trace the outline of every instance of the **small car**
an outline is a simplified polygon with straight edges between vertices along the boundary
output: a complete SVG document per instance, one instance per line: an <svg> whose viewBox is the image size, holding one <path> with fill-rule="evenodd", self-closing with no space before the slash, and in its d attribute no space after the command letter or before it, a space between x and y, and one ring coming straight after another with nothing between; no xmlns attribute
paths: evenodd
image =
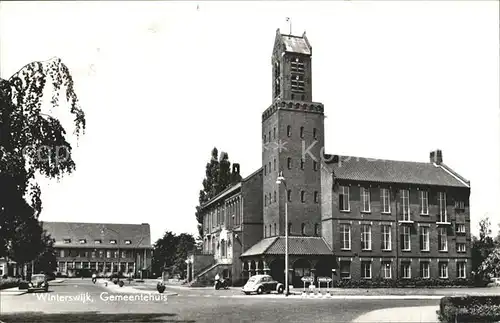
<svg viewBox="0 0 500 323"><path fill-rule="evenodd" d="M43 291L48 292L49 285L45 274L34 274L36 275L32 275L31 279L28 285L28 292L30 293L36 291Z"/></svg>
<svg viewBox="0 0 500 323"><path fill-rule="evenodd" d="M273 290L279 294L283 293L284 289L284 285L281 283L275 280L269 275L256 275L251 277L250 277L246 284L242 287L242 292L248 295L252 293L262 294L263 293L271 293Z"/></svg>

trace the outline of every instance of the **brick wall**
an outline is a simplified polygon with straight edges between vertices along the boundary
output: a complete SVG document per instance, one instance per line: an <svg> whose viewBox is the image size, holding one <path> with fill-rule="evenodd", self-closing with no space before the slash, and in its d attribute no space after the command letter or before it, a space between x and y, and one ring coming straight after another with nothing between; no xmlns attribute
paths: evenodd
<svg viewBox="0 0 500 323"><path fill-rule="evenodd" d="M286 195L287 195L284 185L276 186L277 171L282 170L286 183L287 188L291 190L291 202L288 202L288 219L292 226L291 235L301 235L301 226L303 222L306 226L306 235L314 235L314 227L321 224L321 187L320 158L324 142L323 114L304 111L292 111L280 109L263 123L263 128L266 128L268 120L272 120L277 117L277 140L282 139L283 149L276 149L265 151L263 155L270 159L277 158L277 170L264 177L264 194L271 192L274 199L274 191L279 189L277 202L272 201L271 205L264 206L264 224L273 228L272 236L274 236L274 223L277 224L278 235L284 235L286 227L284 220L285 216L284 212ZM317 162L317 170L313 169L313 158L305 153L304 169L301 169L300 161L303 154L315 140L314 146L309 150ZM301 202L301 191L305 191L305 203ZM304 138L300 138L300 127L304 127ZM313 139L313 131L315 127L317 134L317 140ZM314 202L314 192L318 193L318 202ZM287 133L287 126L291 126L291 137ZM291 158L291 169L288 169L288 158Z"/></svg>
<svg viewBox="0 0 500 323"><path fill-rule="evenodd" d="M326 167L321 166L321 171L321 215L322 219L321 228L321 234L323 238L331 249L334 250L334 237L338 237L338 234L334 234L333 229L332 209L333 203L332 204L333 194L333 176L330 170Z"/></svg>
<svg viewBox="0 0 500 323"><path fill-rule="evenodd" d="M440 189L436 187L385 185L349 182L343 181L338 184L350 186L350 212L339 211L339 198L337 185L332 191L331 209L327 202L322 209L326 211L323 215L323 233L327 242L330 229L333 233L333 249L336 256L340 257L353 258L352 267L352 276L354 280L361 277L357 274L359 258L374 258L374 265L373 270L380 267L381 259L392 259L394 264L402 259L412 260L412 276L420 275L419 259L430 259L430 266L431 278L439 278L438 261L447 261L449 265L449 278L455 278L456 272L455 261L467 261L467 275L470 275L470 231L469 198L470 190L466 188L461 189L451 188L445 189L447 194L447 209L449 225L437 225L438 211L437 193ZM403 219L400 214L401 206L399 192L401 188L410 189L410 206L412 223L396 225L396 219ZM361 227L364 223L371 225L372 248L369 252L361 250ZM396 249L400 249L402 225L411 227L411 251L401 251L396 256ZM341 250L340 224L349 224L351 228L351 250ZM380 187L390 189L391 194L391 214L383 214L381 210ZM429 191L429 215L421 215L418 197L418 189L424 189ZM383 251L381 247L382 236L381 231L381 225L391 225L391 251ZM360 187L370 187L371 203L371 212L362 212L362 207ZM420 231L422 226L429 226L430 251L420 251ZM444 252L438 250L438 227L444 227L447 231L447 237L448 251ZM466 208L462 211L455 210L454 203L455 199L465 200ZM456 253L456 242L463 242L467 244L466 253ZM456 232L456 223L464 223L466 227L466 234L460 234ZM327 179L323 180L324 190L331 186ZM329 212L330 208L332 225L325 226L325 222L329 223ZM322 196L326 197L328 193L324 192Z"/></svg>
<svg viewBox="0 0 500 323"><path fill-rule="evenodd" d="M263 238L263 217L262 212L263 208L262 197L262 193L261 195L263 184L262 176L262 171L259 171L252 176L246 179L242 184L243 221L242 226L242 252L247 250Z"/></svg>

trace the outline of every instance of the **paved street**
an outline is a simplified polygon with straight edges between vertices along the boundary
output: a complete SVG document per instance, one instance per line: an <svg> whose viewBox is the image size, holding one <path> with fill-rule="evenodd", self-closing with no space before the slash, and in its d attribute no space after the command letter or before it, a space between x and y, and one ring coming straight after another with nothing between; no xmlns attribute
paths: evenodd
<svg viewBox="0 0 500 323"><path fill-rule="evenodd" d="M167 301L159 299L153 300L141 299L116 301L105 298L108 296L121 296L144 297L149 295L143 294L134 294L116 293L101 284L92 284L90 280L77 280L71 279L62 283L52 284L49 293L42 293L17 295L0 294L0 321L7 322L122 322L126 321L143 322L157 319L161 322L271 322L350 322L360 316L374 310L395 307L418 306L438 306L438 300L386 300L374 299L368 300L310 299L292 298L286 299L281 295L244 296L240 294L238 289L216 291L212 289L194 289L168 288L179 295L169 296ZM69 299L68 296L81 297L76 299ZM161 295L155 292L151 295Z"/></svg>

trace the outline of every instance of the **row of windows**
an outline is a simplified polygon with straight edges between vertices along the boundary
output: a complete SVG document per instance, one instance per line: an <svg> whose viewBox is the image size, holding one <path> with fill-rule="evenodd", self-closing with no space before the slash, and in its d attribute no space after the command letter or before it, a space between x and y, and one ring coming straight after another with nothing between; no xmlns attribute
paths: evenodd
<svg viewBox="0 0 500 323"><path fill-rule="evenodd" d="M264 176L271 174L271 170L276 171L277 168L276 163L276 158L274 158L273 161L273 167L271 167L271 162L268 162L268 164L264 164ZM287 167L290 171L293 167L293 165L292 158L288 157L287 160ZM317 161L313 160L312 163L312 169L317 172L319 168L318 164L319 165ZM304 159L300 159L300 169L303 170L305 169L306 162Z"/></svg>
<svg viewBox="0 0 500 323"><path fill-rule="evenodd" d="M63 239L63 243L68 244L70 244L72 240L70 239ZM102 240L100 239L96 239L95 241L94 239L94 244L102 244ZM82 244L86 244L87 242L87 240L85 239L79 239L79 243ZM112 239L108 241L110 242L108 243L113 244L117 244L117 240L113 239ZM130 244L132 243L131 240L124 240L125 245L126 244Z"/></svg>
<svg viewBox="0 0 500 323"><path fill-rule="evenodd" d="M372 261L361 261L360 265L361 273L361 278L368 279L372 279ZM340 261L340 277L344 279L351 279L351 261L346 261ZM382 261L381 272L381 278L392 279L392 263L389 261ZM420 261L420 268L419 277L426 279L430 278L430 263L427 261ZM411 267L411 262L402 262L400 270L402 278L408 279L412 278ZM448 272L448 261L439 261L439 278L446 279L449 277ZM466 278L466 262L457 262L456 271L456 278Z"/></svg>
<svg viewBox="0 0 500 323"><path fill-rule="evenodd" d="M276 127L274 127L272 133L270 129L268 133L269 134L264 134L263 140L264 144L276 139ZM304 127L300 127L299 130L299 135L301 139L305 139L305 135L306 131ZM312 131L312 138L316 140L318 137L318 133L317 128L313 128ZM287 137L291 137L292 135L292 128L289 124L287 127Z"/></svg>
<svg viewBox="0 0 500 323"><path fill-rule="evenodd" d="M216 254L217 252L219 257L224 258L228 257L229 255L228 251L230 250L231 244L231 240L225 241L225 238L220 241L216 243L216 238L215 240L213 236L212 239L206 239L204 245L205 251L211 253L209 252Z"/></svg>
<svg viewBox="0 0 500 323"><path fill-rule="evenodd" d="M410 190L404 189L399 190L400 204L400 211L403 221L411 221L410 202ZM350 212L350 186L339 186L339 207L340 211ZM439 222L448 223L448 217L446 203L446 192L438 192L437 200L438 202ZM390 190L386 188L380 188L380 197L382 214L383 213L391 214L391 203ZM421 215L429 215L429 192L425 190L418 190L418 196ZM371 199L370 188L362 187L361 186L360 191L362 206L362 212L371 212ZM464 201L455 201L455 209L464 209Z"/></svg>
<svg viewBox="0 0 500 323"><path fill-rule="evenodd" d="M274 190L273 194L269 193L265 194L264 197L264 205L267 206L272 204L273 203L277 202L277 192L275 191ZM300 193L300 201L305 204L307 200L306 191L301 190ZM319 203L319 192L314 190L313 195L313 199L314 203ZM287 190L287 198L288 202L292 202L292 190L288 189L290 190Z"/></svg>
<svg viewBox="0 0 500 323"><path fill-rule="evenodd" d="M118 264L110 262L83 262L83 264L80 262L75 262L74 264L71 262L59 262L57 268L57 272L66 272L67 270L78 269L85 269L96 270L100 272L117 272L119 269L121 272L125 272L128 265L128 272L133 272L135 267L135 262L120 262L120 267L118 270Z"/></svg>
<svg viewBox="0 0 500 323"><path fill-rule="evenodd" d="M276 236L278 235L276 222L274 225L269 224L268 226L264 226L264 237L269 237ZM301 223L301 235L305 236L307 232L307 226L305 223ZM320 228L319 224L315 224L314 227L314 236L319 236L319 232ZM288 223L288 234L291 235L293 234L292 227L292 223ZM272 232L272 228L274 228L274 235Z"/></svg>
<svg viewBox="0 0 500 323"><path fill-rule="evenodd" d="M102 249L98 250L85 250L67 249L69 250L62 249L58 249L56 253L57 257L68 257L91 258L126 258L133 257L133 251L129 250L122 250L119 254L119 250L106 250Z"/></svg>
<svg viewBox="0 0 500 323"><path fill-rule="evenodd" d="M241 224L241 205L238 199L233 203L222 206L219 206L211 210L204 216L203 221L203 226L204 230L208 233L210 228L214 228L221 225L229 224L229 227L238 226Z"/></svg>
<svg viewBox="0 0 500 323"><path fill-rule="evenodd" d="M367 251L372 250L372 226L369 224L363 224L361 227L361 249ZM348 224L341 224L339 230L340 230L341 246L342 250L351 250L351 226ZM381 249L385 251L392 251L391 225L381 225ZM430 251L430 228L426 226L421 226L419 235L420 247L420 251ZM411 228L407 226L402 226L401 230L401 251L411 251ZM438 251L444 252L448 252L448 241L447 228L440 227L438 230ZM466 244L458 242L456 244L456 251L460 253L466 252Z"/></svg>

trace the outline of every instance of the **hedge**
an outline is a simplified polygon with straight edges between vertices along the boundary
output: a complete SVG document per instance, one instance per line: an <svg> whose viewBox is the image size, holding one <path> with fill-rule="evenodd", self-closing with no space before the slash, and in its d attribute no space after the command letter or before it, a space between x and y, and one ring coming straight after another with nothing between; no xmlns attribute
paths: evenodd
<svg viewBox="0 0 500 323"><path fill-rule="evenodd" d="M10 278L3 279L5 278L0 279L0 290L10 288L17 287L20 289L27 289L28 287L28 282L17 278L10 277Z"/></svg>
<svg viewBox="0 0 500 323"><path fill-rule="evenodd" d="M440 300L440 308L437 314L440 322L450 323L461 322L496 322L500 321L500 295L496 296L461 296L445 297Z"/></svg>
<svg viewBox="0 0 500 323"><path fill-rule="evenodd" d="M333 287L342 288L394 288L417 287L423 288L427 287L431 288L438 287L452 287L471 286L475 285L473 280L467 279L457 279L453 280L445 279L424 279L420 278L406 279L402 279L398 280L392 279L375 278L373 279L359 280L343 279L333 282Z"/></svg>

